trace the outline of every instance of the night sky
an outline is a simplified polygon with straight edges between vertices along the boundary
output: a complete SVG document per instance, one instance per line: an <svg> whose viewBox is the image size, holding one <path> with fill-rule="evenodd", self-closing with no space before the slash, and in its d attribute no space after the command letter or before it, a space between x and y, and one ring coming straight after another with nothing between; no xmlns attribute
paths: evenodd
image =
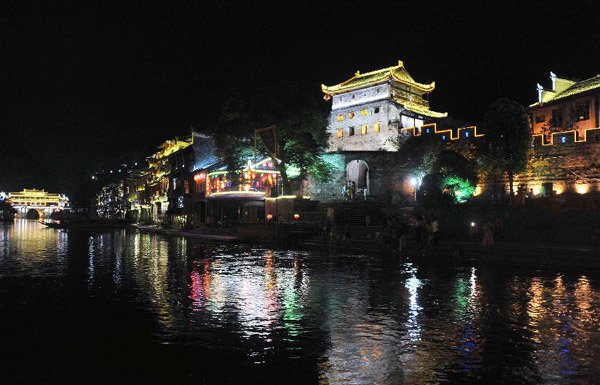
<svg viewBox="0 0 600 385"><path fill-rule="evenodd" d="M486 108L495 98L507 96L527 105L536 100L536 82L549 86L549 74L584 79L600 73L600 3L592 1L514 4L510 2L465 2L461 8L448 2L338 2L330 4L299 2L262 3L217 1L213 2L192 1L100 2L85 1L30 3L17 1L0 4L0 58L1 118L0 191L12 191L25 187L64 192L81 199L98 187L89 177L100 164L110 167L120 162L140 161L165 139L188 134L190 126L201 128L213 124L231 84L251 78L272 79L281 78L298 83L308 95L322 100L321 83L332 85L348 79L358 70L365 72L393 65L400 59L418 82L436 81L436 89L431 96L431 108L474 123L481 121Z"/></svg>

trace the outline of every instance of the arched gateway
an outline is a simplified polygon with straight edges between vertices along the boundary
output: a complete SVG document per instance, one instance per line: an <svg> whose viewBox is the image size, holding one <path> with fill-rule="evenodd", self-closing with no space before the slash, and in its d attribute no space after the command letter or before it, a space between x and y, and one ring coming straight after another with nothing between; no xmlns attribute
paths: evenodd
<svg viewBox="0 0 600 385"><path fill-rule="evenodd" d="M369 169L368 165L365 161L361 160L353 160L347 164L346 169L346 182L354 182L356 186L356 192L362 195L368 196L369 186Z"/></svg>

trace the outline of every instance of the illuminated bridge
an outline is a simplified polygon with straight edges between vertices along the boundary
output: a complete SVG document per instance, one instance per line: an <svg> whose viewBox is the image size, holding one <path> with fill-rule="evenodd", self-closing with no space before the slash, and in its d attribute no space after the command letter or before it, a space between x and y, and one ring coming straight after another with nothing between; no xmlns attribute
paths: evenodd
<svg viewBox="0 0 600 385"><path fill-rule="evenodd" d="M22 218L35 219L43 217L49 217L52 212L62 210L69 207L69 200L67 196L63 194L49 193L43 190L31 189L25 189L20 192L12 192L7 194L7 198L18 212L18 216Z"/></svg>

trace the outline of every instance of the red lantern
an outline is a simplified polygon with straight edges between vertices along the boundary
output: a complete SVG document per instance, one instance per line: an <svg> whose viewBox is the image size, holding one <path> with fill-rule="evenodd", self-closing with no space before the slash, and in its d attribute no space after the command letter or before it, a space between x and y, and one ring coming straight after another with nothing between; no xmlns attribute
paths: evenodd
<svg viewBox="0 0 600 385"><path fill-rule="evenodd" d="M196 183L200 183L201 181L205 179L206 175L204 172L199 172L201 173L196 173L194 176L194 181L195 179Z"/></svg>

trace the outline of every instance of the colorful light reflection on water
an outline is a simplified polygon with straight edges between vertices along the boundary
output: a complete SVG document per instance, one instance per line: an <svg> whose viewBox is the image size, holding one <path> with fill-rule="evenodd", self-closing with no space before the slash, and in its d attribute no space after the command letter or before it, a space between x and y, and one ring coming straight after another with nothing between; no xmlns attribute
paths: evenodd
<svg viewBox="0 0 600 385"><path fill-rule="evenodd" d="M600 379L599 273L478 265L460 265L439 261L402 261L393 257L337 255L303 251L286 251L250 246L211 246L180 238L168 238L123 230L94 233L46 229L36 222L21 220L0 226L0 334L0 383L16 380L54 382L126 383L139 378L162 379L173 382L246 383L256 380L263 383L406 384L449 382L462 383L594 383Z"/></svg>

